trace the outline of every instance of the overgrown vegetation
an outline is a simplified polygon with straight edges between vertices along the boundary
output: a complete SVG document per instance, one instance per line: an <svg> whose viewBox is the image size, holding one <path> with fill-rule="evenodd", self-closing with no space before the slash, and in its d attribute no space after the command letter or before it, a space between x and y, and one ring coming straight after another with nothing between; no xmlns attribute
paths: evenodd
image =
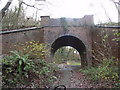
<svg viewBox="0 0 120 90"><path fill-rule="evenodd" d="M58 64L70 62L70 63L73 62L74 62L75 65L75 61L77 65L77 61L80 65L80 56L77 50L71 47L63 47L59 49L58 49L55 54L54 57L54 62Z"/></svg>
<svg viewBox="0 0 120 90"><path fill-rule="evenodd" d="M117 74L118 69L115 65L117 64L111 60L103 60L103 63L96 67L91 67L87 68L84 70L81 69L80 71L84 72L84 73L89 75L92 76L91 79L96 80L101 79L101 78L105 80L117 80L118 78L118 72Z"/></svg>
<svg viewBox="0 0 120 90"><path fill-rule="evenodd" d="M118 67L115 65L118 65L118 62L117 64L112 60L103 60L103 63L96 67L91 67L83 69L80 69L80 72L82 72L87 75L88 75L89 79L95 81L99 82L102 81L107 82L111 82L115 85L113 86L120 88L120 82L118 74Z"/></svg>
<svg viewBox="0 0 120 90"><path fill-rule="evenodd" d="M92 62L94 67L90 67L83 69L80 70L80 72L84 72L83 73L88 75L89 77L89 79L99 82L102 81L107 82L111 83L109 82L113 83L113 86L116 87L120 88L120 80L119 75L118 71L119 73L119 67L118 69L119 62L118 57L115 57L112 51L113 45L113 43L110 42L114 42L114 48L115 46L117 49L117 41L119 41L118 35L119 36L118 30L113 30L113 33L112 34L108 33L110 32L106 30L108 29L102 29L98 31L97 36L96 38L98 39L93 40L93 48L94 46L93 54L93 58ZM117 34L117 38L116 36Z"/></svg>
<svg viewBox="0 0 120 90"><path fill-rule="evenodd" d="M102 23L96 25L105 26L119 26L120 23L113 22L110 22L106 23Z"/></svg>
<svg viewBox="0 0 120 90"><path fill-rule="evenodd" d="M19 51L20 51L25 54L29 54L29 58L33 59L36 58L40 58L44 59L46 53L46 55L47 55L51 54L49 53L49 49L47 49L47 45L43 43L41 43L38 41L29 41L27 42L23 43L25 44L19 44L15 45L15 48Z"/></svg>
<svg viewBox="0 0 120 90"><path fill-rule="evenodd" d="M56 70L57 71L56 67L54 67L54 65L49 63L45 61L44 56L46 51L45 50L45 45L43 44L35 43L37 42L31 43L31 41L28 43L30 43L29 45L25 45L25 46L22 51L22 48L21 51L11 51L11 55L7 56L6 56L2 59L3 67L2 65L3 77L3 87L29 87L38 88L48 86L56 79L55 74ZM29 51L30 52L26 52L24 51L28 51L29 48ZM40 54L35 54L38 53ZM28 48L26 47L30 47Z"/></svg>

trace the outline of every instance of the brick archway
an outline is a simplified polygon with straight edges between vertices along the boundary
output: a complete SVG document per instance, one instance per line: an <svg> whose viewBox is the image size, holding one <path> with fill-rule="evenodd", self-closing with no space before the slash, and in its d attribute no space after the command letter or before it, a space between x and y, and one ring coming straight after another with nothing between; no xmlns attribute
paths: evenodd
<svg viewBox="0 0 120 90"><path fill-rule="evenodd" d="M62 36L58 38L52 43L51 48L51 56L53 57L56 51L60 48L64 46L70 46L74 48L79 52L81 59L81 66L83 67L88 65L87 62L86 48L85 44L78 38L74 36L70 35L65 35L63 36Z"/></svg>

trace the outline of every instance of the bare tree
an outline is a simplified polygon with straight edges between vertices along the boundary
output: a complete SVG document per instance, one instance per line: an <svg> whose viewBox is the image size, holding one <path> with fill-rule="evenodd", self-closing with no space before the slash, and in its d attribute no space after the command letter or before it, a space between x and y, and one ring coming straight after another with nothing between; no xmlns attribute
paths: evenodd
<svg viewBox="0 0 120 90"><path fill-rule="evenodd" d="M7 11L10 6L13 0L8 0L6 4L1 11L2 15L2 19L5 15L6 9ZM36 5L32 5L28 4L25 2L23 1L25 0L17 0L19 1L19 5L21 8L22 4L23 4L29 7L32 7L38 9L36 10L42 10L36 7ZM34 0L37 1L41 1L45 2L47 0ZM42 5L41 3L40 5Z"/></svg>
<svg viewBox="0 0 120 90"><path fill-rule="evenodd" d="M1 11L2 13L2 17L6 16L5 15L6 10L8 10L8 9L11 4L13 0L8 0L8 1Z"/></svg>
<svg viewBox="0 0 120 90"><path fill-rule="evenodd" d="M118 11L118 15L120 15L120 0L117 1L111 0L114 4L116 8Z"/></svg>
<svg viewBox="0 0 120 90"><path fill-rule="evenodd" d="M36 3L33 3L25 2L25 0L16 0L18 1L18 5L13 8L13 6L10 10L9 8L13 0L8 0L8 1L4 7L1 11L0 15L1 13L0 21L2 22L0 23L2 30L15 29L22 27L33 26L38 26L39 24L37 18L37 11L39 10L43 10L39 8L41 8L41 5L45 5L46 4L45 1L47 0L33 0L31 1ZM25 13L26 13L27 9L27 7L35 8L36 10L36 17L27 17ZM40 1L42 2L39 2Z"/></svg>

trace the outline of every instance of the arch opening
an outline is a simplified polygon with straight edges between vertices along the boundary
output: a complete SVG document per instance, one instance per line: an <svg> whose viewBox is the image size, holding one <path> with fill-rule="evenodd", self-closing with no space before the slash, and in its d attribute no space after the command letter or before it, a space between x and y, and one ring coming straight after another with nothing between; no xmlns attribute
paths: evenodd
<svg viewBox="0 0 120 90"><path fill-rule="evenodd" d="M78 51L81 58L81 65L82 67L87 66L87 61L86 48L85 44L78 38L74 36L70 35L65 35L63 36L62 36L56 39L53 43L51 47L51 55L54 56L55 52L60 48L64 46L70 46L74 48Z"/></svg>
<svg viewBox="0 0 120 90"><path fill-rule="evenodd" d="M64 46L60 48L55 52L53 60L55 61L52 61L56 64L63 64L70 65L74 65L77 66L75 65L79 66L77 65L81 66L81 60L79 52L74 48L70 46Z"/></svg>

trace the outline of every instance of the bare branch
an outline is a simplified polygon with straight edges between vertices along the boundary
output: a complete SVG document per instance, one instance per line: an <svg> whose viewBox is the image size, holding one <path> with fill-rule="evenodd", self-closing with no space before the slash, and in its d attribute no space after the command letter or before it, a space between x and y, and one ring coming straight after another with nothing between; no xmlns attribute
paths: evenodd
<svg viewBox="0 0 120 90"><path fill-rule="evenodd" d="M120 2L113 2L115 3L119 5L120 5Z"/></svg>
<svg viewBox="0 0 120 90"><path fill-rule="evenodd" d="M116 4L120 5L120 1L118 2L112 2L114 3L117 10L118 10L118 14L120 14L120 11L117 5Z"/></svg>
<svg viewBox="0 0 120 90"><path fill-rule="evenodd" d="M38 10L43 10L41 9L40 9L36 7L34 6L36 5L31 5L24 2L22 2L24 5L35 8Z"/></svg>
<svg viewBox="0 0 120 90"><path fill-rule="evenodd" d="M112 21L107 12L102 3L101 2L101 7L102 7L105 13L105 14L111 23L111 21Z"/></svg>
<svg viewBox="0 0 120 90"><path fill-rule="evenodd" d="M117 4L120 5L120 0L117 1L119 2L114 2L114 0L111 0L114 4L117 10L118 10L118 14L120 15L120 11L117 5Z"/></svg>

